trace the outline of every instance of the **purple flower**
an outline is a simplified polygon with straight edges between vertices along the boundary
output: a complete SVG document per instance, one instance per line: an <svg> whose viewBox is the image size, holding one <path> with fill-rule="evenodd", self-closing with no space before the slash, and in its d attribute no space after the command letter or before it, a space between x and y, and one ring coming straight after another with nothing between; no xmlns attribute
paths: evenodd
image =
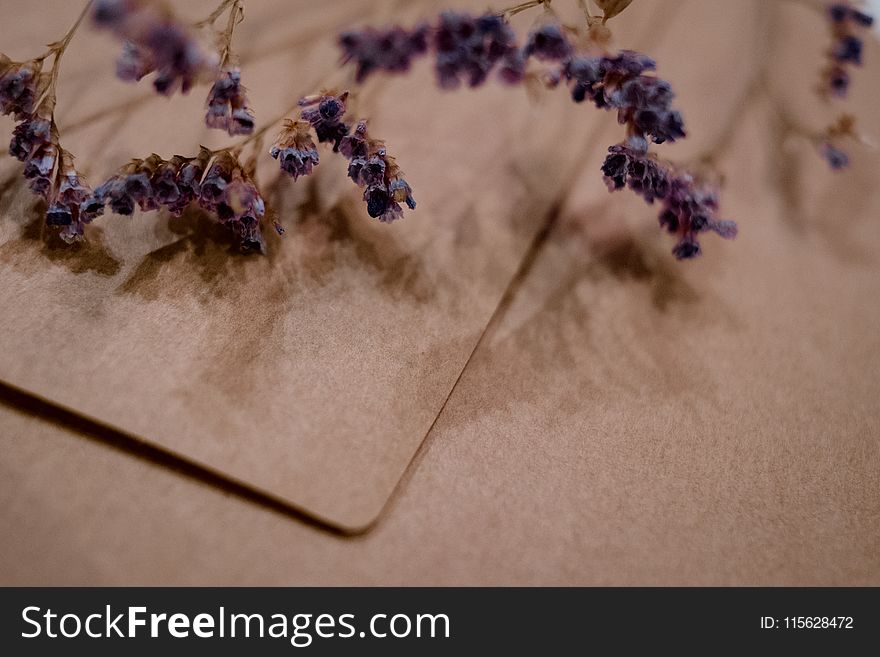
<svg viewBox="0 0 880 657"><path fill-rule="evenodd" d="M34 61L22 63L14 62L4 55L0 53L0 113L14 116L19 119L24 119L34 111L33 104L38 98L47 79L41 74L42 62Z"/></svg>
<svg viewBox="0 0 880 657"><path fill-rule="evenodd" d="M198 202L202 208L215 214L220 222L231 226L239 238L243 250L264 252L265 246L261 232L260 223L265 213L265 204L250 174L230 151L225 150L214 154L199 191Z"/></svg>
<svg viewBox="0 0 880 657"><path fill-rule="evenodd" d="M866 13L856 9L851 9L849 15L851 20L858 25L865 28L869 28L873 26L874 22L874 17Z"/></svg>
<svg viewBox="0 0 880 657"><path fill-rule="evenodd" d="M59 181L57 193L47 212L46 224L61 226L60 237L69 244L82 239L84 235L84 226L92 222L100 213L91 212L91 207L86 203L92 194L91 190L75 169L72 156L66 151L62 151L58 175Z"/></svg>
<svg viewBox="0 0 880 657"><path fill-rule="evenodd" d="M846 2L837 2L829 5L829 17L833 24L843 24L850 21L861 27L869 28L873 26L874 17L860 10Z"/></svg>
<svg viewBox="0 0 880 657"><path fill-rule="evenodd" d="M564 32L562 26L554 22L548 22L530 32L525 48L525 56L530 57L535 57L540 60L547 61L561 61L570 56L572 49Z"/></svg>
<svg viewBox="0 0 880 657"><path fill-rule="evenodd" d="M57 130L51 120L34 116L24 121L15 128L10 145L10 154L24 163L24 176L29 182L30 189L36 194L48 200L53 185L55 170L61 150L58 144Z"/></svg>
<svg viewBox="0 0 880 657"><path fill-rule="evenodd" d="M255 128L253 114L249 107L246 93L241 84L241 75L239 69L224 69L220 74L209 93L207 104L206 125L210 128L222 129L227 131L230 136L245 135L251 134Z"/></svg>
<svg viewBox="0 0 880 657"><path fill-rule="evenodd" d="M175 20L166 3L141 0L99 0L93 8L92 19L96 26L113 31L124 42L123 51L117 62L117 75L125 81L137 81L155 70L157 74L153 84L160 94L170 95L179 89L186 94L196 81L215 68L216 57L204 53L189 28Z"/></svg>
<svg viewBox="0 0 880 657"><path fill-rule="evenodd" d="M10 145L9 151L11 155L20 161L25 162L38 147L50 144L57 139L51 120L39 117L32 117L17 125L13 132L13 136Z"/></svg>
<svg viewBox="0 0 880 657"><path fill-rule="evenodd" d="M675 96L669 83L646 73L655 69L656 65L652 59L635 52L625 51L614 57L600 57L578 56L569 59L562 67L561 76L572 83L572 97L577 103L589 99L599 108L617 110L620 123L629 126L634 134L647 137L657 144L674 141L686 135L681 114L671 106Z"/></svg>
<svg viewBox="0 0 880 657"><path fill-rule="evenodd" d="M350 160L357 158L366 158L369 151L369 146L367 134L367 121L360 121L353 132L341 140L339 151L342 155Z"/></svg>
<svg viewBox="0 0 880 657"><path fill-rule="evenodd" d="M319 165L319 155L310 133L310 124L305 121L296 121L286 120L284 129L270 150L270 155L275 159L279 160L282 170L296 180L300 177L311 174L314 166Z"/></svg>
<svg viewBox="0 0 880 657"><path fill-rule="evenodd" d="M349 95L347 91L337 95L320 95L308 97L301 100L299 104L304 108L301 113L301 119L309 123L314 129L320 143L332 143L334 152L339 150L342 139L348 135L351 127L342 121L346 111L346 102Z"/></svg>
<svg viewBox="0 0 880 657"><path fill-rule="evenodd" d="M832 170L838 171L847 168L850 163L850 159L847 153L829 142L826 142L821 145L820 151L821 155L828 163Z"/></svg>
<svg viewBox="0 0 880 657"><path fill-rule="evenodd" d="M123 44L123 50L116 62L116 73L118 78L124 81L131 82L137 82L154 71L156 67L146 52L131 42L125 41Z"/></svg>
<svg viewBox="0 0 880 657"><path fill-rule="evenodd" d="M861 66L863 62L862 58L863 48L863 41L855 36L849 35L842 38L836 45L834 51L834 58L841 63L852 63L856 65Z"/></svg>
<svg viewBox="0 0 880 657"><path fill-rule="evenodd" d="M383 141L370 138L366 121L360 121L353 132L341 141L339 152L349 159L348 176L356 184L365 189L363 198L367 206L367 211L370 216L386 223L402 218L403 214L401 203L405 203L410 209L416 209L416 202L413 197L411 188L393 157L389 155Z"/></svg>
<svg viewBox="0 0 880 657"><path fill-rule="evenodd" d="M849 14L849 8L846 4L839 3L831 4L828 10L830 19L835 23L843 23L847 18Z"/></svg>
<svg viewBox="0 0 880 657"><path fill-rule="evenodd" d="M824 72L824 87L827 94L837 97L846 97L850 86L850 76L845 67L849 65L861 66L863 62L864 41L859 33L871 27L874 21L872 16L858 9L849 0L832 3L827 10L833 36L833 44L829 52L830 61Z"/></svg>
<svg viewBox="0 0 880 657"><path fill-rule="evenodd" d="M405 203L411 210L415 210L417 205L412 195L412 190L407 181L402 178L395 178L389 183L388 188L389 193L393 200L399 203Z"/></svg>
<svg viewBox="0 0 880 657"><path fill-rule="evenodd" d="M608 187L612 191L628 187L651 204L658 200L663 203L659 217L660 225L679 239L672 253L679 259L692 259L702 252L697 236L703 232L712 231L727 239L735 238L737 231L735 222L717 220L719 205L717 191L698 184L690 174L674 171L672 167L655 159L644 151L627 145L611 146L602 169Z"/></svg>
<svg viewBox="0 0 880 657"><path fill-rule="evenodd" d="M167 161L157 155L152 155L144 160L136 159L126 165L92 193L80 192L80 216L88 220L102 213L105 205L109 203L111 210L119 215L132 215L137 205L145 212L163 208L178 217L191 202L196 201L205 210L215 215L220 222L230 226L236 234L245 250L263 250L264 246L260 230L260 222L265 213L265 205L250 173L229 150L215 152L202 148L198 156L192 158L176 156Z"/></svg>
<svg viewBox="0 0 880 657"><path fill-rule="evenodd" d="M371 28L355 31L347 31L340 35L338 42L343 52L343 62L355 62L357 70L356 78L359 83L363 82L374 72L383 71L389 73L403 73L409 70L413 59L426 53L428 49L429 26L421 25L409 31L399 27L393 27L382 31Z"/></svg>
<svg viewBox="0 0 880 657"><path fill-rule="evenodd" d="M90 205L96 206L100 203L108 203L114 213L125 216L133 216L136 206L140 205L143 210L148 211L155 208L151 198L152 192L150 181L150 172L144 168L144 160L135 160L121 168L114 176L95 189L94 198L90 200Z"/></svg>
<svg viewBox="0 0 880 657"><path fill-rule="evenodd" d="M525 79L527 60L524 54L521 50L512 48L502 57L498 73L499 79L503 82L510 85L519 84Z"/></svg>
<svg viewBox="0 0 880 657"><path fill-rule="evenodd" d="M499 15L488 14L475 18L465 13L447 11L441 14L439 24L434 33L433 45L437 55L436 70L440 86L445 89L455 89L465 80L469 86L475 87L485 82L495 66L503 59L509 65L516 60L510 54L517 49L515 33ZM511 77L509 70L504 78Z"/></svg>

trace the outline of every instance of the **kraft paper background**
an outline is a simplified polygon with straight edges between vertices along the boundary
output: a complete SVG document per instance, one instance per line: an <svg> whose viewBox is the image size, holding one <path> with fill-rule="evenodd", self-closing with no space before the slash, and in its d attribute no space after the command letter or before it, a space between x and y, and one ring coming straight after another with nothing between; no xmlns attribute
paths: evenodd
<svg viewBox="0 0 880 657"><path fill-rule="evenodd" d="M853 170L832 175L803 140L781 138L779 110L808 125L821 126L832 117L809 95L820 63L825 27L801 7L770 11L761 3L639 1L615 25L620 45L650 50L678 91L693 138L663 152L683 162L713 147L726 174L724 213L740 222L741 236L733 243L708 238L700 262L676 264L651 210L627 195L608 196L597 171L605 147L620 137L614 118L551 96L534 106L520 93L494 87L447 97L430 90L429 70L375 91L376 117L421 193L419 211L389 230L370 224L332 171L318 183L340 202L332 212L285 185L278 198L297 218L266 259L241 259L219 240L177 234L153 216L103 219L96 239L80 256L65 255L41 241L26 193L7 189L2 199L0 379L74 412L66 415L7 390L1 416L5 573L8 583L461 584L878 584L880 571L880 378L880 196L877 151L855 146ZM875 78L868 69L857 79L851 104L867 134L880 135ZM360 538L341 538L286 514L287 504L350 531L371 524L397 485L380 523ZM121 128L110 151L151 148L150 138ZM115 427L165 451L136 450L100 425ZM269 493L284 505L249 497L249 488ZM164 454L208 467L179 469ZM398 487L398 481L429 428L428 438ZM880 62L880 49L871 43L865 58ZM91 74L71 62L70 76Z"/></svg>

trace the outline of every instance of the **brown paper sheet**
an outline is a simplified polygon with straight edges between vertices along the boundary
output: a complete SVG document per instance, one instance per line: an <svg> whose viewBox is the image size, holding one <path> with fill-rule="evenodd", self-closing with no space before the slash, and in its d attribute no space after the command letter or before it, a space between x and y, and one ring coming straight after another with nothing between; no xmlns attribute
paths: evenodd
<svg viewBox="0 0 880 657"><path fill-rule="evenodd" d="M723 208L743 229L736 243L706 240L706 257L697 263L675 264L648 208L623 194L609 199L594 174L601 153L592 152L557 225L492 322L383 520L366 536L342 540L185 474L108 449L98 433L67 420L62 428L0 408L0 516L3 583L207 584L877 585L880 581L880 418L878 369L880 325L880 192L877 154L856 146L853 170L832 176L807 145L796 139L782 144L766 102L742 102L740 70L714 58L754 52L741 41L762 36L758 22L728 12L749 10L745 3L698 1L668 34L672 44L653 49L677 83L694 137L683 158L715 142L731 118L735 128L722 164L728 176ZM822 125L820 110L807 96L819 63L822 26L801 9L791 8L773 29L770 77L775 94L807 124ZM868 134L878 135L877 88L866 71L856 82L852 104ZM867 61L880 61L880 49L871 44Z"/></svg>
<svg viewBox="0 0 880 657"><path fill-rule="evenodd" d="M382 135L404 167L420 204L417 211L391 227L370 221L345 179L342 163L326 151L315 182L264 184L269 204L289 229L284 239L270 239L268 257L238 256L223 231L195 213L178 222L157 216L105 217L89 229L87 245L71 250L52 241L40 227L40 211L18 177L19 165L6 159L0 227L0 377L5 382L155 444L347 530L362 529L375 519L446 399L535 235L547 222L586 151L602 147L587 141L601 118L569 102L563 91L531 105L523 93L493 83L477 92L446 94L437 91L425 62L412 75L368 87L362 104L371 108L373 134ZM186 99L154 99L145 84L133 91L111 77L115 46L109 38L84 33L69 51L58 104L63 141L96 181L131 156L195 152L198 138L217 146L224 140L199 128L201 89ZM337 56L330 37L338 25L383 5L358 3L322 5L266 1L250 5L239 39L254 46L256 65L243 67L259 116L270 115L303 94ZM4 40L12 56L24 57L38 32L43 42L62 30L76 12L65 4L65 11L46 12L26 31ZM652 12L634 16L631 32L648 29ZM397 19L414 21L426 8L410 5ZM326 38L305 46L283 47L309 38L320 28ZM306 18L279 27L278 11ZM272 176L269 165L260 171L264 181ZM92 125L80 117L103 117Z"/></svg>

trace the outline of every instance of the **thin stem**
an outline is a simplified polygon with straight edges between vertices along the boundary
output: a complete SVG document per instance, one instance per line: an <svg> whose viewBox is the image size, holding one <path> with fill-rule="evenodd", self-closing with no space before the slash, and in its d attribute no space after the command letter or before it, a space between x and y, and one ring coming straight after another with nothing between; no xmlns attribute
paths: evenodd
<svg viewBox="0 0 880 657"><path fill-rule="evenodd" d="M222 46L220 54L220 67L223 68L228 63L231 53L231 47L233 34L237 25L244 20L244 9L242 5L242 0L232 0L232 7L229 12L228 20L226 29L222 36Z"/></svg>
<svg viewBox="0 0 880 657"><path fill-rule="evenodd" d="M50 96L54 97L60 70L60 63L69 45L92 5L94 0L89 0L86 4L75 22L61 40L49 45L49 51L40 58L41 61L51 55L54 56L51 73L51 77L49 85L35 104L34 107L38 108L45 99ZM53 109L53 124L54 122L54 107Z"/></svg>
<svg viewBox="0 0 880 657"><path fill-rule="evenodd" d="M500 15L508 19L524 11L543 5L549 5L551 0L530 0L504 10L500 12Z"/></svg>
<svg viewBox="0 0 880 657"><path fill-rule="evenodd" d="M62 39L49 45L49 49L44 54L37 58L38 61L42 61L50 56L55 55L57 60L64 52L93 4L93 0L89 0L86 4L75 22Z"/></svg>
<svg viewBox="0 0 880 657"><path fill-rule="evenodd" d="M223 0L220 4L208 17L193 24L197 28L201 28L213 25L216 21L233 3L237 3L237 0Z"/></svg>

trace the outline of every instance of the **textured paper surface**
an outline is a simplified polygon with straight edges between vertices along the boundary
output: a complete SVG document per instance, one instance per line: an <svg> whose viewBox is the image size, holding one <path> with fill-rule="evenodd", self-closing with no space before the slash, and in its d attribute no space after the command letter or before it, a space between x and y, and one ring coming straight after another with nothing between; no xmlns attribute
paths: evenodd
<svg viewBox="0 0 880 657"><path fill-rule="evenodd" d="M533 106L522 93L494 83L479 91L445 95L434 88L433 75L425 61L411 76L369 86L360 104L374 114L373 133L382 136L405 169L419 201L419 209L391 227L371 221L344 176L344 162L325 151L317 180L264 185L269 204L289 230L284 239L270 239L267 258L238 256L223 233L197 214L171 223L155 216L103 217L89 232L89 244L72 251L42 236L38 209L17 177L20 165L5 161L0 230L0 335L0 377L6 382L156 444L344 528L363 529L378 514L447 397L534 236L544 226L586 151L601 147L586 141L599 119L569 101L562 91ZM62 138L95 181L132 156L196 152L199 138L215 145L226 142L198 127L203 114L201 88L187 99L154 99L145 84L133 91L111 78L114 43L85 32L69 51L58 101ZM382 21L384 3L297 3L251 2L241 31L245 77L259 117L270 116L313 88L322 70L334 71L338 56L331 43L339 22L371 15ZM29 29L2 39L11 56L26 56L27 45L48 40L76 16L72 6L45 2L44 11L22 19ZM414 22L430 6L408 4L395 19ZM652 13L640 15L632 31L647 28ZM107 114L95 127L78 118ZM269 165L260 171L264 181L272 175Z"/></svg>
<svg viewBox="0 0 880 657"><path fill-rule="evenodd" d="M694 1L688 14L675 14L665 42L651 48L676 80L694 137L683 158L716 141L718 131L734 119L732 143L722 164L729 177L723 207L743 228L738 241L706 240L707 256L699 263L677 264L668 258L669 241L655 229L650 210L624 195L609 199L594 176L601 154L593 151L556 228L484 338L379 525L364 536L343 540L203 480L106 446L101 434L73 423L53 424L0 407L0 554L0 582L34 584L479 584L880 585L880 377L880 306L880 192L877 154L855 148L855 166L835 176L797 139L782 148L766 103L737 103L742 45L763 22L730 12L748 10L745 3ZM808 97L825 32L807 12L792 8L786 15L803 21L778 23L770 59L773 92L804 121L821 126L819 111ZM856 82L852 106L869 134L878 135L877 88L866 71ZM880 49L871 44L867 61L880 61ZM707 92L723 84L727 95Z"/></svg>

